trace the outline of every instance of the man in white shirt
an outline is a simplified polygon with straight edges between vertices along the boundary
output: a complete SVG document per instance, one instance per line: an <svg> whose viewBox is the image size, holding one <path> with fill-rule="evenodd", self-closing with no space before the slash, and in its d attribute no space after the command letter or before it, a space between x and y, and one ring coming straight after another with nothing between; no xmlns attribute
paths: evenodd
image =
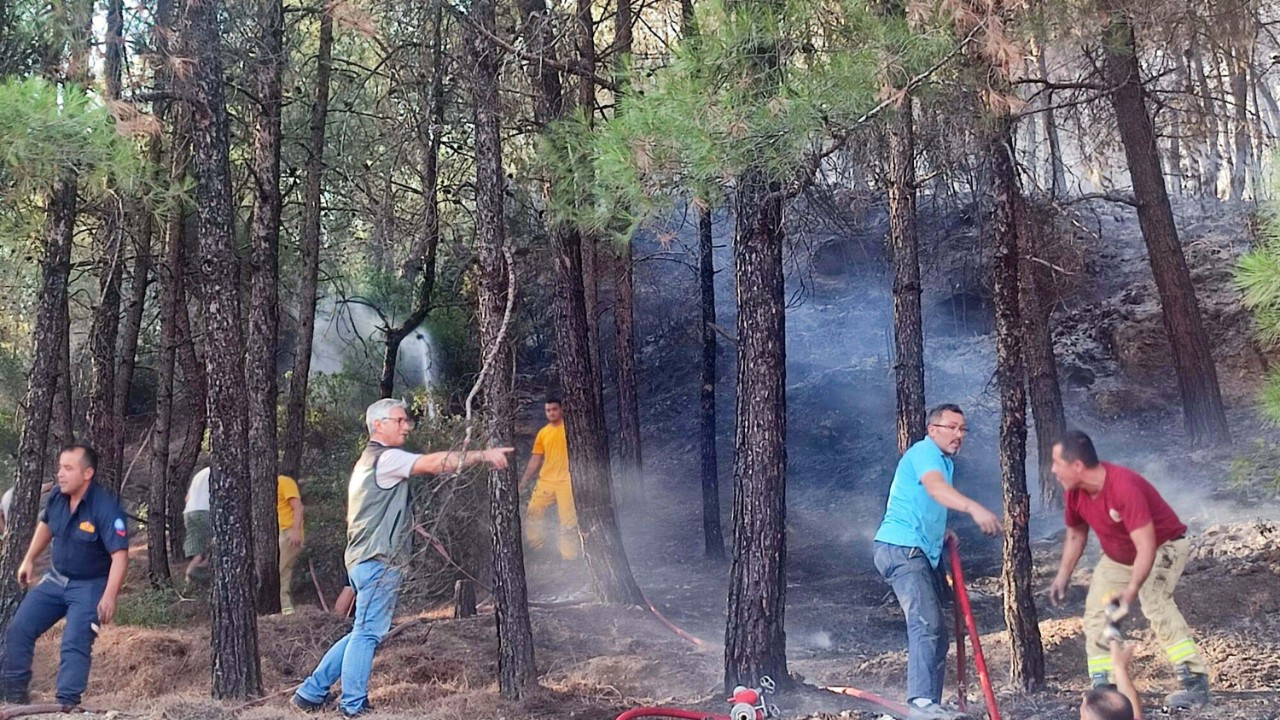
<svg viewBox="0 0 1280 720"><path fill-rule="evenodd" d="M202 576L208 565L210 552L212 547L212 530L210 512L210 482L211 468L205 467L193 476L188 489L183 513L185 533L183 547L189 561L185 574L186 581L189 586L194 579Z"/></svg>

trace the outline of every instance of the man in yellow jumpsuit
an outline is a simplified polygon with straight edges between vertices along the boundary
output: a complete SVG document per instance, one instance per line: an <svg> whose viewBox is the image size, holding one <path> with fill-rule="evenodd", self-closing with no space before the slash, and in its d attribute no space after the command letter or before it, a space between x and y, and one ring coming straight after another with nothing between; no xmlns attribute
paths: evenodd
<svg viewBox="0 0 1280 720"><path fill-rule="evenodd" d="M294 479L280 474L277 479L277 508L279 535L280 602L282 614L291 615L294 611L291 594L291 587L295 565L303 547L304 535L303 508L298 486Z"/></svg>
<svg viewBox="0 0 1280 720"><path fill-rule="evenodd" d="M529 502L525 527L530 548L539 549L544 546L543 523L546 511L554 503L557 508L560 528L559 547L561 558L569 560L579 557L580 542L571 484L566 434L561 401L554 396L546 400L544 410L548 423L537 433L530 460L518 486L522 493L534 475L539 475Z"/></svg>

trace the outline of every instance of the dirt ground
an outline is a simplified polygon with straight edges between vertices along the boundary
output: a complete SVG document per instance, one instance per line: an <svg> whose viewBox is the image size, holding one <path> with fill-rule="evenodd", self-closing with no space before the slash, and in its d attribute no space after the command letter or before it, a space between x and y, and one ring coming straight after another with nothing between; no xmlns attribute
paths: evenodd
<svg viewBox="0 0 1280 720"><path fill-rule="evenodd" d="M676 623L708 643L700 649L666 629L646 610L604 607L590 603L532 611L540 686L524 703L506 703L496 696L493 610L482 602L481 617L451 621L442 609L404 608L396 621L419 620L378 652L371 687L377 717L440 720L577 718L583 720L607 720L626 708L641 705L669 705L722 713L727 710L719 688L727 567L701 559L697 504L677 494L650 494L644 517L664 517L662 523L641 522L638 513L624 512L624 532L631 543L636 574L652 600ZM792 540L788 595L788 657L792 674L810 684L855 686L899 699L905 678L904 628L900 611L865 557L862 539L832 545L821 530L853 518L852 510L835 502L824 509L794 511L789 521ZM1210 527L1197 534L1195 553L1177 595L1211 665L1219 706L1194 717L1246 720L1280 719L1280 525L1262 521ZM257 707L236 711L236 703L209 701L209 646L207 625L195 619L191 628L161 630L122 626L107 627L97 645L86 706L126 717L215 719L236 716L247 720L302 716L288 707L282 694ZM1003 717L1021 720L1070 718L1086 683L1079 614L1090 564L1086 556L1067 606L1059 611L1040 600L1049 689L1029 695L1007 689L1007 644L1003 638L999 581L981 539L964 539L974 559L970 589ZM259 628L264 684L271 693L296 684L345 628L344 622L311 606L293 616L261 618ZM529 561L531 599L559 601L584 597L585 571L536 555ZM1134 668L1149 709L1155 711L1175 680L1141 621L1133 634L1142 644ZM875 718L839 696L810 692L774 696L785 716ZM59 637L57 628L38 647L34 694L51 697ZM1056 547L1047 541L1036 547L1038 584L1046 588L1056 565ZM969 707L982 708L981 695L970 681Z"/></svg>

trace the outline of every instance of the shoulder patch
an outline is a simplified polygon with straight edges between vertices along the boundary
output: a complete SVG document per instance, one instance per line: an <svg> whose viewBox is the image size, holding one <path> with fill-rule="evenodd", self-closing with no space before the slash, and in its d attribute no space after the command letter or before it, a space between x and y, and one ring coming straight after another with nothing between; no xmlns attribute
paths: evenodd
<svg viewBox="0 0 1280 720"><path fill-rule="evenodd" d="M126 526L123 518L117 518L114 522L113 527L117 535L122 537L126 536Z"/></svg>

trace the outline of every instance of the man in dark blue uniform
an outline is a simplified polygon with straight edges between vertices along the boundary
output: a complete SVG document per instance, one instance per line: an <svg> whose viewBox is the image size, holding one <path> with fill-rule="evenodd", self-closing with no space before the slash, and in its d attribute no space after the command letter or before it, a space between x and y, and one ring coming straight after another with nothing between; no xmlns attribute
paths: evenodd
<svg viewBox="0 0 1280 720"><path fill-rule="evenodd" d="M111 493L93 482L98 455L90 446L74 444L61 450L57 478L58 491L49 496L28 550L18 572L18 583L26 588L32 580L35 559L52 543L52 565L39 583L26 594L8 629L0 672L0 700L27 703L35 641L61 618L67 618L61 645L56 698L67 709L78 705L88 682L92 645L101 625L109 624L115 616L117 595L123 583L127 566L128 535L124 512Z"/></svg>

